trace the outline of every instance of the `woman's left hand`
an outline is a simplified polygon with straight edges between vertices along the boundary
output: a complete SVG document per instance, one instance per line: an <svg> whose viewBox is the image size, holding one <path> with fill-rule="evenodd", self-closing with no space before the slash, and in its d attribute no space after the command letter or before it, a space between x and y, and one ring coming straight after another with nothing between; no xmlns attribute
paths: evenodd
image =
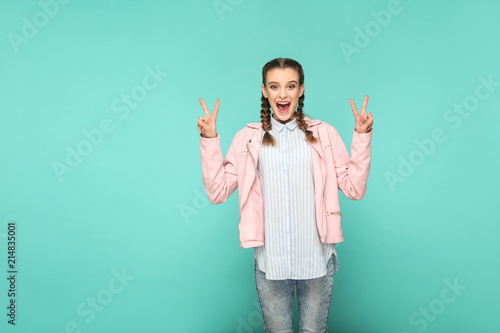
<svg viewBox="0 0 500 333"><path fill-rule="evenodd" d="M359 133L366 133L371 131L373 122L373 117L371 113L372 112L365 113L368 100L368 95L366 95L362 106L361 114L359 114L357 110L353 100L351 98L350 101L351 105L355 119L355 131Z"/></svg>

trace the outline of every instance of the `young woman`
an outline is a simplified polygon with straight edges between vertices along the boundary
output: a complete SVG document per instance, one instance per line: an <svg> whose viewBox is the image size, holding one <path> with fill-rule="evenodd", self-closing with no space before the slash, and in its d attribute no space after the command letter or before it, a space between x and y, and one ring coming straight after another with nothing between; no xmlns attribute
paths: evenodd
<svg viewBox="0 0 500 333"><path fill-rule="evenodd" d="M218 98L212 115L200 97L205 116L198 119L203 183L210 201L215 204L222 203L238 188L240 212L240 246L245 248L254 247L254 266L256 286L266 332L293 332L294 291L297 293L300 332L326 332L333 285L333 278L338 269L338 263L335 243L342 242L341 215L339 204L339 189L350 199L359 200L365 195L370 165L373 116L365 111L369 96L364 99L360 114L351 98L350 102L355 119L350 157L340 135L332 125L306 117L303 112L304 100L304 75L302 67L298 62L287 58L277 58L267 63L262 70L261 122L250 123L235 135L225 158L222 156L216 124L220 102ZM325 98L325 106L330 102Z"/></svg>

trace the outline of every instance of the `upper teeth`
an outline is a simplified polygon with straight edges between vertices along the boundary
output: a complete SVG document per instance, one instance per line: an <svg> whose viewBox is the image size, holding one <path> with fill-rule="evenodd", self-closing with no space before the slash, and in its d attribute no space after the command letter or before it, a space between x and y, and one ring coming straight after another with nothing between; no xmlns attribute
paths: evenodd
<svg viewBox="0 0 500 333"><path fill-rule="evenodd" d="M277 102L280 104L284 105L288 104L288 102Z"/></svg>

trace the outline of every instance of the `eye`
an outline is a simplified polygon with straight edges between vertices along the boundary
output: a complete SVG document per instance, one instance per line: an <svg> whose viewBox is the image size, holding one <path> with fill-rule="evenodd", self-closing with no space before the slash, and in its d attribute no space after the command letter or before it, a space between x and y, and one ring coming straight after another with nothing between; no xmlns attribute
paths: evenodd
<svg viewBox="0 0 500 333"><path fill-rule="evenodd" d="M295 84L292 84L288 86L290 89L294 89L295 88Z"/></svg>
<svg viewBox="0 0 500 333"><path fill-rule="evenodd" d="M271 89L275 89L278 87L275 85L271 85L270 87Z"/></svg>

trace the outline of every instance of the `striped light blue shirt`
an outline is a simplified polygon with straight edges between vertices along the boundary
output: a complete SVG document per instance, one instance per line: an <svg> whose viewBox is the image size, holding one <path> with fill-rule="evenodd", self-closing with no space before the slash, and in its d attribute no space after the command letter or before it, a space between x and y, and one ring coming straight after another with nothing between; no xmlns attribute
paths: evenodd
<svg viewBox="0 0 500 333"><path fill-rule="evenodd" d="M270 133L276 140L275 146L261 146L258 162L258 171L262 186L264 201L265 227L265 246L255 247L254 257L260 270L266 273L266 278L274 280L293 279L309 279L323 276L327 274L326 266L333 252L337 257L335 244L324 244L320 242L316 225L315 206L314 179L311 148L306 139L305 134L297 125L296 118L284 124L277 121L271 116L272 129ZM338 270L338 260L334 260L334 272Z"/></svg>

